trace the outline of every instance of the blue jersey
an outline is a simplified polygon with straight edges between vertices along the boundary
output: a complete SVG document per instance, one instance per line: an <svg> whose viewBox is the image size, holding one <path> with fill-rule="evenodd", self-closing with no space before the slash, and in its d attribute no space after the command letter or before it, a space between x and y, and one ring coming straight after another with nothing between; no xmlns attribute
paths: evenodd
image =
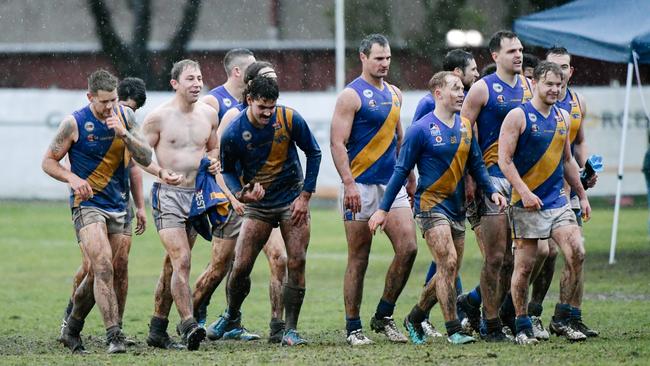
<svg viewBox="0 0 650 366"><path fill-rule="evenodd" d="M478 133L478 140L488 172L491 176L500 177L504 177L498 166L498 140L501 126L505 117L511 110L532 99L532 94L528 79L521 75L517 76L514 88L504 82L494 73L486 76L482 79L486 84L488 89L489 95L487 103L481 110L477 118L476 124Z"/></svg>
<svg viewBox="0 0 650 366"><path fill-rule="evenodd" d="M435 108L435 101L431 92L429 92L421 98L416 108L413 119L412 118L412 123L414 123L423 117L427 114L432 112Z"/></svg>
<svg viewBox="0 0 650 366"><path fill-rule="evenodd" d="M223 85L210 90L208 94L214 96L218 102L219 106L218 117L220 121L222 118L229 109L235 107L239 102L238 98L231 95Z"/></svg>
<svg viewBox="0 0 650 366"><path fill-rule="evenodd" d="M383 90L380 90L359 77L346 86L355 91L361 100L361 107L355 114L349 138L346 146L352 175L356 182L364 184L387 184L396 163L396 152L397 138L396 131L397 125L400 121L400 101L393 87L384 82Z"/></svg>
<svg viewBox="0 0 650 366"><path fill-rule="evenodd" d="M520 135L513 157L513 162L524 183L543 203L542 210L561 207L567 204L567 198L563 191L563 166L564 148L568 133L568 126L558 107L553 107L548 117L543 116L534 108L533 104L529 102L519 107L525 112L526 126L524 132ZM513 187L511 204L523 207L519 193Z"/></svg>
<svg viewBox="0 0 650 366"><path fill-rule="evenodd" d="M68 152L72 172L89 183L93 191L93 198L83 201L71 191L70 198L70 204L72 208L82 206L96 207L111 212L121 212L126 210L129 197L128 165L130 158L124 142L121 138L116 137L114 130L108 128L105 123L97 119L91 110L89 105L72 113L76 123L79 137L77 141L72 144ZM126 128L126 116L121 105L114 111Z"/></svg>
<svg viewBox="0 0 650 366"><path fill-rule="evenodd" d="M408 127L400 151L398 161L379 208L388 211L404 180L416 164L419 175L414 207L416 215L425 216L431 213L441 213L455 221L464 221L464 182L463 177L466 169L472 174L483 191L490 195L496 191L490 182L476 139L473 135L470 121L455 114L453 127L449 127L437 118L432 112Z"/></svg>
<svg viewBox="0 0 650 366"><path fill-rule="evenodd" d="M240 174L243 183L259 183L265 188L265 194L262 200L248 204L253 207L272 208L289 205L302 191L314 192L321 158L321 152L318 144L304 119L293 109L283 106L277 106L268 124L262 128L255 127L247 117L247 108L231 121L221 139L221 159L223 176L230 190L236 192L241 190ZM305 153L307 166L304 180L301 166L297 152L296 145Z"/></svg>

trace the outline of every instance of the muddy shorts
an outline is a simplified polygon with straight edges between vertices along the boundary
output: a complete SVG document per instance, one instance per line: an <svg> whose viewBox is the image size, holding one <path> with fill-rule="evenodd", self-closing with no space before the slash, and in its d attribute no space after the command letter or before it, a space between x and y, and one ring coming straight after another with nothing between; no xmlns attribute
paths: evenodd
<svg viewBox="0 0 650 366"><path fill-rule="evenodd" d="M151 200L153 211L154 222L158 231L169 228L185 228L189 232L192 228L188 220L189 215L195 191L193 187L179 187L154 182L151 193Z"/></svg>
<svg viewBox="0 0 650 366"><path fill-rule="evenodd" d="M449 219L447 216L441 213L433 212L428 213L422 214L416 216L415 220L420 229L422 233L422 237L425 238L426 231L436 226L446 225L450 227L453 240L464 238L465 234L465 226L464 222L457 221Z"/></svg>
<svg viewBox="0 0 650 366"><path fill-rule="evenodd" d="M281 222L291 220L292 213L290 208L290 204L285 206L274 208L262 208L246 206L244 216L244 218L248 218L263 221L271 225L275 228L278 227ZM308 216L309 219L309 213Z"/></svg>
<svg viewBox="0 0 650 366"><path fill-rule="evenodd" d="M361 211L358 213L353 213L349 210L344 210L344 189L341 187L339 199L339 207L341 207L344 221L367 221L378 208L385 193L386 185L376 184L369 184L355 183L359 192L361 200ZM402 186L390 208L411 208L411 207L405 187Z"/></svg>
<svg viewBox="0 0 650 366"><path fill-rule="evenodd" d="M80 242L79 233L82 228L88 225L99 222L105 224L107 229L107 234L124 234L127 223L127 211L115 212L111 212L100 209L96 207L86 206L72 208L72 219L75 229L77 240Z"/></svg>
<svg viewBox="0 0 650 366"><path fill-rule="evenodd" d="M242 222L243 222L243 217L238 215L233 209L230 209L227 217L225 221L219 224L212 227L212 236L217 238L224 239L235 239L239 234Z"/></svg>
<svg viewBox="0 0 650 366"><path fill-rule="evenodd" d="M546 239L551 237L552 231L557 228L568 225L577 225L575 214L568 204L562 207L542 210L530 210L515 206L511 206L508 211L508 215L512 231L512 235L514 239Z"/></svg>

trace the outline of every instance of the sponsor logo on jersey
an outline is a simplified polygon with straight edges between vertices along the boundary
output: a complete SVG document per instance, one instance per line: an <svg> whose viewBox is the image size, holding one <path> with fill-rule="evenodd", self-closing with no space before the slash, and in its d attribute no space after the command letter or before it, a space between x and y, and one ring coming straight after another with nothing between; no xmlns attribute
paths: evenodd
<svg viewBox="0 0 650 366"><path fill-rule="evenodd" d="M500 93L504 90L503 89L502 85L498 84L499 83L496 83L492 84L492 87L495 92Z"/></svg>
<svg viewBox="0 0 650 366"><path fill-rule="evenodd" d="M531 122L536 122L537 120L537 116L533 113L528 113L528 117Z"/></svg>
<svg viewBox="0 0 650 366"><path fill-rule="evenodd" d="M363 95L367 98L371 98L373 96L373 92L371 90L367 89L366 89L364 90L363 91Z"/></svg>
<svg viewBox="0 0 650 366"><path fill-rule="evenodd" d="M91 121L86 121L84 125L84 129L88 132L92 132L94 129L94 123Z"/></svg>
<svg viewBox="0 0 650 366"><path fill-rule="evenodd" d="M246 130L242 133L242 138L243 140L248 142L249 141L252 139L252 133L250 131Z"/></svg>
<svg viewBox="0 0 650 366"><path fill-rule="evenodd" d="M223 98L222 100L224 105L227 107L231 107L232 103L232 101L228 98Z"/></svg>

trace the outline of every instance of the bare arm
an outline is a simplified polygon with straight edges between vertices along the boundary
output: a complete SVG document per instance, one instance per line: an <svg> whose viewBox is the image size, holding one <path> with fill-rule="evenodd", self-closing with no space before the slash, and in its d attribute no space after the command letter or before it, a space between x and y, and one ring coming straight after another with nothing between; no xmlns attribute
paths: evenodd
<svg viewBox="0 0 650 366"><path fill-rule="evenodd" d="M500 133L498 142L499 146L498 153L498 165L501 170L514 189L521 195L523 207L539 210L542 206L542 202L529 188L522 179L513 162L513 156L515 152L520 135L525 131L525 116L523 110L516 108L507 114L503 122Z"/></svg>
<svg viewBox="0 0 650 366"><path fill-rule="evenodd" d="M471 87L466 97L465 97L461 111L461 116L466 118L475 126L479 114L483 107L487 104L489 95L487 86L483 80L479 80Z"/></svg>
<svg viewBox="0 0 650 366"><path fill-rule="evenodd" d="M219 147L219 142L220 140L218 132L218 119L216 111L208 110L207 117L211 122L213 120L211 133L206 146L207 154L211 161L211 164L209 169L210 173L215 174L215 180L231 203L233 207L239 214L243 214L243 205L240 210L241 203L234 196L226 184L220 171L219 154L220 154Z"/></svg>
<svg viewBox="0 0 650 366"><path fill-rule="evenodd" d="M344 209L350 209L353 213L360 212L361 206L361 201L359 193L352 175L346 146L351 132L354 115L361 105L361 101L353 90L345 88L338 97L332 119L330 138L330 145L333 161L344 185Z"/></svg>
<svg viewBox="0 0 650 366"><path fill-rule="evenodd" d="M217 100L213 95L209 94L204 96L199 100L207 104L213 108L217 113L217 117L218 116L219 110L219 104Z"/></svg>
<svg viewBox="0 0 650 366"><path fill-rule="evenodd" d="M586 108L585 101L580 95L576 93L581 108L582 116L583 123L581 123L574 142L574 156L578 164L581 169L585 165L588 155L588 150L584 135L584 122L586 118Z"/></svg>
<svg viewBox="0 0 650 366"><path fill-rule="evenodd" d="M217 133L219 136L223 135L223 134L227 127L230 123L240 112L237 108L231 108L223 115L222 119L219 124L218 128Z"/></svg>
<svg viewBox="0 0 650 366"><path fill-rule="evenodd" d="M106 120L107 126L115 130L117 136L122 138L135 161L144 166L148 166L152 160L152 152L151 148L139 130L139 127L136 121L134 111L127 107L122 107L125 113L126 118L125 122L128 128L124 128L114 114Z"/></svg>
<svg viewBox="0 0 650 366"><path fill-rule="evenodd" d="M42 162L42 167L43 171L55 179L69 184L75 194L79 196L82 200L86 200L92 197L93 193L92 189L86 180L82 179L75 174L68 168L61 165L60 161L68 152L73 143L78 139L78 132L75 120L73 116L67 116L62 121L53 140L44 155Z"/></svg>
<svg viewBox="0 0 650 366"><path fill-rule="evenodd" d="M142 178L142 171L132 160L130 163L130 188L136 208L136 222L137 220L135 231L136 235L140 235L145 231L146 225L146 214L144 206L144 198Z"/></svg>
<svg viewBox="0 0 650 366"><path fill-rule="evenodd" d="M564 179L577 194L580 200L581 209L586 222L590 217L591 209L584 189L580 180L579 169L578 164L571 154L570 142L568 137L565 142L563 159L564 169ZM560 110L563 115L565 121L569 121L569 117L567 112L563 110Z"/></svg>

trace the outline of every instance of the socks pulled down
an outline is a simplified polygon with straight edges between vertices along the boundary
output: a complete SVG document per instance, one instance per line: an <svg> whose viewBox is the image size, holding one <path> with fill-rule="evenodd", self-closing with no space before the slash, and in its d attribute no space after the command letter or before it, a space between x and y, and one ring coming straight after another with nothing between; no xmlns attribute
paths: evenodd
<svg viewBox="0 0 650 366"><path fill-rule="evenodd" d="M153 316L150 321L149 330L151 334L167 334L167 330L169 322L169 320L167 319L157 317Z"/></svg>
<svg viewBox="0 0 650 366"><path fill-rule="evenodd" d="M516 331L519 332L526 329L532 329L532 322L529 316L521 316L517 317L515 321Z"/></svg>
<svg viewBox="0 0 650 366"><path fill-rule="evenodd" d="M383 299L381 299L378 304L375 315L376 320L377 319L382 319L386 317L390 317L392 316L394 311L395 305Z"/></svg>
<svg viewBox="0 0 650 366"><path fill-rule="evenodd" d="M427 320L427 312L423 311L418 305L415 305L412 309L408 316L409 320L413 323L416 324L422 323L426 318Z"/></svg>
<svg viewBox="0 0 650 366"><path fill-rule="evenodd" d="M305 288L298 287L285 284L283 288L283 297L285 309L286 329L297 329L297 324L301 307L303 302L306 290Z"/></svg>
<svg viewBox="0 0 650 366"><path fill-rule="evenodd" d="M80 320L70 316L67 321L67 326L66 326L68 334L69 334L73 336L79 336L79 335L82 330L84 326L84 320Z"/></svg>
<svg viewBox="0 0 650 366"><path fill-rule="evenodd" d="M569 320L571 315L571 307L569 304L565 304L557 303L555 307L554 320L559 321L565 322Z"/></svg>
<svg viewBox="0 0 650 366"><path fill-rule="evenodd" d="M450 336L461 331L462 327L460 321L457 319L447 322L445 322L445 327L447 331L447 335Z"/></svg>
<svg viewBox="0 0 650 366"><path fill-rule="evenodd" d="M528 305L528 314L529 316L533 316L540 317L542 314L543 310L543 306L540 304L530 302Z"/></svg>
<svg viewBox="0 0 650 366"><path fill-rule="evenodd" d="M476 308L480 307L482 303L481 293L480 290L480 286L476 286L475 288L468 293L467 298L468 303L472 306Z"/></svg>

